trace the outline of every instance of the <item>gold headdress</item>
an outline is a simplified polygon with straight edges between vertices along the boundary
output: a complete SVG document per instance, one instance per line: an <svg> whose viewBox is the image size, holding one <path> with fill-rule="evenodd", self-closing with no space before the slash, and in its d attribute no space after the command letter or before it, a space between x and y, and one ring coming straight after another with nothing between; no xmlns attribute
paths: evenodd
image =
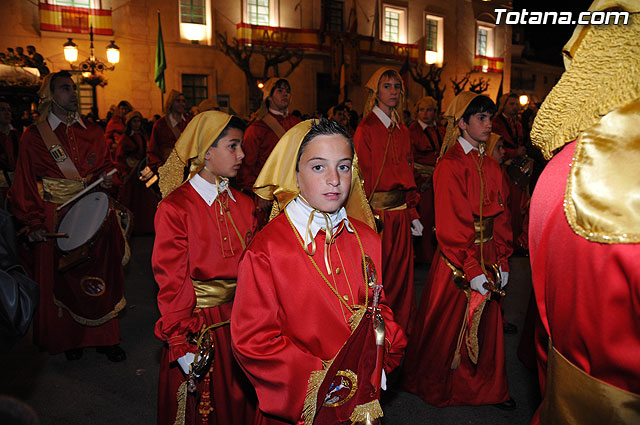
<svg viewBox="0 0 640 425"><path fill-rule="evenodd" d="M164 165L158 169L160 189L164 198L183 183L184 168L190 165L187 181L204 168L204 157L207 151L229 123L231 116L219 111L207 111L199 114L191 120L179 138Z"/></svg>
<svg viewBox="0 0 640 425"><path fill-rule="evenodd" d="M182 93L175 90L171 90L168 95L167 99L165 103L165 113L168 114L171 112L171 108L174 102L179 95L182 95Z"/></svg>
<svg viewBox="0 0 640 425"><path fill-rule="evenodd" d="M205 112L211 110L220 110L220 108L216 100L208 98L201 101L199 105L197 107L199 113Z"/></svg>
<svg viewBox="0 0 640 425"><path fill-rule="evenodd" d="M429 96L424 96L414 104L413 115L417 120L418 109L419 111L420 107L427 108L432 108L436 110L437 110L437 103L435 99L433 97Z"/></svg>
<svg viewBox="0 0 640 425"><path fill-rule="evenodd" d="M491 156L498 142L502 137L501 135L492 132L489 137L489 138L486 143L486 153L487 155Z"/></svg>
<svg viewBox="0 0 640 425"><path fill-rule="evenodd" d="M286 132L277 144L268 158L254 184L253 190L257 195L266 200L274 200L276 204L272 213L272 218L285 208L287 204L298 196L300 192L297 186L296 167L300 146L304 138L309 131L314 119L301 122ZM352 169L351 190L345 206L348 215L365 223L375 230L375 223L363 189L356 155L354 154Z"/></svg>
<svg viewBox="0 0 640 425"><path fill-rule="evenodd" d="M251 121L258 120L264 118L268 112L267 101L268 97L270 97L271 93L275 86L277 82L283 80L290 84L290 83L286 78L280 77L272 77L264 83L263 88L262 86L263 99L259 109L255 112L251 118Z"/></svg>
<svg viewBox="0 0 640 425"><path fill-rule="evenodd" d="M142 114L138 111L137 110L133 110L125 115L125 125L127 125L133 118L137 117L142 120L143 118Z"/></svg>
<svg viewBox="0 0 640 425"><path fill-rule="evenodd" d="M389 71L392 72L401 84L401 93L396 108L392 108L392 114L391 118L394 123L402 123L402 109L404 105L405 93L404 83L399 73L395 69L388 67L380 67L369 79L365 86L369 91L369 96L365 104L363 113L363 117L366 117L371 111L376 104L380 79L384 73Z"/></svg>
<svg viewBox="0 0 640 425"><path fill-rule="evenodd" d="M443 156L449 148L453 146L461 134L461 132L457 124L468 107L472 100L476 98L479 94L468 91L463 91L457 95L449 105L443 117L447 120L447 127L439 158Z"/></svg>
<svg viewBox="0 0 640 425"><path fill-rule="evenodd" d="M38 94L40 101L38 108L39 115L37 121L38 123L46 120L49 114L53 100L52 94L50 89L51 81L55 73L50 73L45 76L42 81L42 84L38 92Z"/></svg>

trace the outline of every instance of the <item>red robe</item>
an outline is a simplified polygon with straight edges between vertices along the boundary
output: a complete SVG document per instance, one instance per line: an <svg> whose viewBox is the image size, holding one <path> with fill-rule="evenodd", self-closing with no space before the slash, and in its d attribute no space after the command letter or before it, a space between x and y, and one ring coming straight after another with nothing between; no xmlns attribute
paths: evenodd
<svg viewBox="0 0 640 425"><path fill-rule="evenodd" d="M256 389L260 412L275 416L278 420L262 418L263 422L280 423L301 423L302 410L307 388L307 381L312 371L323 369L322 361L330 360L336 355L351 333L348 322L351 315L320 275L303 249L286 215L281 213L258 233L245 252L240 264L236 296L231 325L232 342L235 355ZM348 232L342 225L336 236L330 256L332 267L336 269L332 275L328 275L324 263L324 232L320 230L316 236L317 249L313 259L342 297L347 295L349 304L364 304L365 293L361 251L355 234ZM399 365L407 338L393 318L393 314L382 297L381 306L386 326L386 345L385 368L387 373ZM379 236L363 223L350 219L360 238L366 254L372 258L378 271L381 257ZM369 287L369 304L374 295Z"/></svg>
<svg viewBox="0 0 640 425"><path fill-rule="evenodd" d="M121 183L118 198L121 203L133 212L134 216L134 234L147 234L153 232L153 222L158 200L153 191L145 186L144 182L140 181L135 169L132 165L145 158L147 142L145 135L139 131L129 135L122 135L116 151L115 162L118 169L118 176Z"/></svg>
<svg viewBox="0 0 640 425"><path fill-rule="evenodd" d="M107 145L107 149L112 159L114 159L116 154L117 146L122 136L126 132L126 127L123 118L118 116L113 116L107 124L105 131L105 140Z"/></svg>
<svg viewBox="0 0 640 425"><path fill-rule="evenodd" d="M424 227L423 236L416 239L416 260L421 263L431 264L437 243L433 229L435 222L435 217L433 187L433 178L426 179L416 170L414 170L414 176L420 195L420 201L417 207L420 216L420 220ZM419 122L414 120L409 127L411 138L414 163L435 167L445 133L445 127L438 125L428 126L423 130Z"/></svg>
<svg viewBox="0 0 640 425"><path fill-rule="evenodd" d="M575 234L567 222L564 210L565 190L575 147L574 141L553 157L541 175L532 198L529 237L532 277L537 305L544 328L551 337L555 348L573 364L591 376L629 392L640 394L640 305L640 276L637 271L640 254L640 244L603 244L589 241ZM545 387L547 353L542 338L538 338L539 375L543 395ZM537 416L532 423L537 423Z"/></svg>
<svg viewBox="0 0 640 425"><path fill-rule="evenodd" d="M273 131L262 119L253 121L244 134L242 147L245 154L242 166L238 172L237 181L238 185L248 193L252 193L252 187L266 160L279 140L278 136ZM275 118L285 131L288 130L300 122L298 117L291 115L286 116L268 113Z"/></svg>
<svg viewBox="0 0 640 425"><path fill-rule="evenodd" d="M148 166L155 171L166 161L177 140L176 136L170 127L170 117L164 116L156 121L153 127L147 150ZM184 116L184 118L176 124L177 133L181 134L190 120L190 117Z"/></svg>
<svg viewBox="0 0 640 425"><path fill-rule="evenodd" d="M385 211L373 211L385 221L382 236L382 272L386 296L397 322L402 326L406 333L410 334L415 312L415 300L412 239L411 232L411 220L419 218L415 208L418 201L417 190L413 173L413 163L409 130L402 124L393 128L386 161L382 170L383 159L389 131L373 111L361 121L353 139L364 181L364 186L367 197L371 197L375 182L381 169L382 173L375 191L380 192L400 190L407 192L407 208L403 210Z"/></svg>
<svg viewBox="0 0 640 425"><path fill-rule="evenodd" d="M11 128L7 134L0 132L0 173L3 175L0 175L0 207L4 208L4 204L7 192L11 182L12 176L8 173L12 173L15 169L17 160L19 145L19 134L15 129Z"/></svg>
<svg viewBox="0 0 640 425"><path fill-rule="evenodd" d="M498 301L491 300L485 305L478 331L479 356L477 364L471 363L464 342L460 350L461 360L456 370L451 367L467 305L465 293L454 285L451 270L439 254L434 260L421 299L414 331L410 338L404 363L404 388L435 406L496 404L509 399L507 386L501 310ZM436 232L440 250L458 268L463 270L469 279L482 274L479 245L475 244L474 217L479 217L480 179L476 165L477 151L473 150L466 154L458 141L437 164L434 176L436 215ZM483 160L484 192L483 217L494 217L493 239L483 245L485 263L498 263L504 271L508 271L508 258L511 252L510 243L509 214L504 205L504 198L501 168L495 160L485 156Z"/></svg>
<svg viewBox="0 0 640 425"><path fill-rule="evenodd" d="M513 159L518 156L517 151L519 147L524 146L524 140L522 124L518 119L513 119L507 118L503 113L495 116L492 122L492 132L500 135L504 140L505 160ZM514 183L513 179L507 176L507 180L509 184L510 195L509 207L511 214L512 240L515 249L522 247L519 241L520 236L523 230L523 226L524 216L528 207L528 201L529 195L528 190L524 190Z"/></svg>
<svg viewBox="0 0 640 425"><path fill-rule="evenodd" d="M99 326L84 326L73 320L66 310L58 308L53 301L54 280L62 278L58 271L57 250L54 245L55 241L50 239L45 242L35 243L33 250L33 279L40 283L40 305L34 321L34 341L52 354L80 347L116 345L119 341L119 326L117 318ZM32 231L45 228L48 232L54 232L61 217L55 210L58 205L43 200L38 191L38 184L44 177L65 178L45 145L35 124L25 130L20 142L20 149L14 182L11 188L12 208L14 215ZM65 151L73 161L81 176L86 177L91 174L93 180L114 167L108 157L102 130L98 125L88 124L86 130L78 123L74 123L70 129L77 143L70 142L67 137L65 124L58 125L55 132ZM115 233L104 237L109 237L109 246L115 248L122 243L121 235ZM109 267L117 272L116 279L123 279L121 262L117 261ZM93 263L104 263L103 257Z"/></svg>
<svg viewBox="0 0 640 425"><path fill-rule="evenodd" d="M159 204L155 219L156 235L152 258L154 275L159 287L158 304L161 316L155 326L155 335L165 343L161 360L158 397L158 424L173 424L176 417L177 408L176 393L179 386L186 378L176 360L189 352L197 352L195 346L187 342L187 334L199 332L203 324L210 325L229 320L234 301L215 307L196 309L196 296L192 280L236 279L238 271L238 264L243 248L233 227L226 214L222 215L219 202L215 201L210 207L188 182L174 191ZM209 388L200 382L199 391L210 391L213 410L209 417L209 424L250 424L255 415L255 403L251 404L248 399L252 393L251 386L232 356L229 324L214 329L214 348L213 371ZM232 188L235 203L225 192L219 196L228 201L228 207L239 232L249 241L255 225L253 200ZM188 399L186 424L201 423L199 417L193 417L197 408L195 398L189 394Z"/></svg>

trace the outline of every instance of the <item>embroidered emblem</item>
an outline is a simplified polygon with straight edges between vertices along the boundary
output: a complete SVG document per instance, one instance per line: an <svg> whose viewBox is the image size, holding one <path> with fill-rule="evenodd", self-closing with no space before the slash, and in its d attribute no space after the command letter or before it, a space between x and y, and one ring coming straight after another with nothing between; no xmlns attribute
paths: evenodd
<svg viewBox="0 0 640 425"><path fill-rule="evenodd" d="M324 399L323 406L330 407L337 407L343 405L355 395L358 385L357 380L357 376L352 370L346 369L348 370L339 370L334 377L332 381L329 389Z"/></svg>
<svg viewBox="0 0 640 425"><path fill-rule="evenodd" d="M105 281L98 277L88 276L84 276L80 283L81 288L84 293L90 296L101 296L105 292L106 286Z"/></svg>
<svg viewBox="0 0 640 425"><path fill-rule="evenodd" d="M56 162L64 162L67 158L66 152L64 150L62 146L58 144L59 145L54 145L49 148L49 151L52 156Z"/></svg>
<svg viewBox="0 0 640 425"><path fill-rule="evenodd" d="M375 265L371 257L365 254L363 258L363 263L364 261L363 267L366 274L364 277L369 287L371 287L376 284L377 280L377 274Z"/></svg>

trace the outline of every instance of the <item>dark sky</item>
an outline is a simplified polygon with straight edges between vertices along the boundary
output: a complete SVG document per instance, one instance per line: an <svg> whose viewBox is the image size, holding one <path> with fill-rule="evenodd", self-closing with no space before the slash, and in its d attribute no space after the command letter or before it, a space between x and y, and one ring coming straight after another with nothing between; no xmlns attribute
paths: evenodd
<svg viewBox="0 0 640 425"><path fill-rule="evenodd" d="M524 38L532 49L527 52L533 53L532 59L543 62L562 66L562 59L561 52L562 48L572 35L575 25L545 24L547 25L522 25L524 32ZM529 12L543 12L548 11L563 12L567 11L572 13L577 16L580 12L588 10L593 0L577 0L569 2L565 1L531 0L513 0L514 11L521 11L525 9Z"/></svg>

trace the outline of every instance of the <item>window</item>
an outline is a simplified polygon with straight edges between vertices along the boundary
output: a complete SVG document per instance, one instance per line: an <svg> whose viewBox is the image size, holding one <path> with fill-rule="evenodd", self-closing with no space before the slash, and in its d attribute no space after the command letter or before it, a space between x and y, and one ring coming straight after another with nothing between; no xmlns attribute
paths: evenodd
<svg viewBox="0 0 640 425"><path fill-rule="evenodd" d="M476 45L476 55L481 56L494 57L494 32L493 27L489 27L488 25L482 24L478 26L477 30Z"/></svg>
<svg viewBox="0 0 640 425"><path fill-rule="evenodd" d="M329 0L327 3L327 30L334 32L339 32L343 31L343 22L344 0Z"/></svg>
<svg viewBox="0 0 640 425"><path fill-rule="evenodd" d="M443 35L443 17L426 14L425 33L425 38L426 42L425 51L425 62L429 64L436 64L441 67L443 63L444 38Z"/></svg>
<svg viewBox="0 0 640 425"><path fill-rule="evenodd" d="M182 23L206 24L206 9L204 0L180 0L180 18Z"/></svg>
<svg viewBox="0 0 640 425"><path fill-rule="evenodd" d="M247 0L247 17L248 23L255 25L261 25L270 26L270 0Z"/></svg>
<svg viewBox="0 0 640 425"><path fill-rule="evenodd" d="M199 105L200 102L208 98L208 76L199 74L182 74L182 92L186 99L188 108Z"/></svg>
<svg viewBox="0 0 640 425"><path fill-rule="evenodd" d="M91 8L91 0L54 0L53 4L60 6L76 7L81 8Z"/></svg>
<svg viewBox="0 0 640 425"><path fill-rule="evenodd" d="M383 28L382 38L384 41L407 44L407 9L401 7L384 5L383 8L384 13L383 16L383 21L382 30Z"/></svg>

